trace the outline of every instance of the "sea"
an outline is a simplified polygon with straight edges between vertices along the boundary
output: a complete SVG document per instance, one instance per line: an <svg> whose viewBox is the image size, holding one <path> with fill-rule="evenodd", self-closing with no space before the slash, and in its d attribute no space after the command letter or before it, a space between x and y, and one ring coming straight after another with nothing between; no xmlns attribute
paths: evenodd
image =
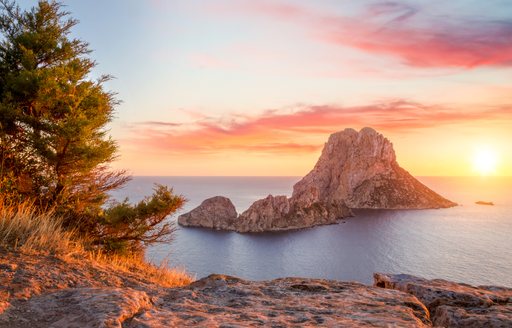
<svg viewBox="0 0 512 328"><path fill-rule="evenodd" d="M267 280L282 277L306 277L354 281L371 285L374 272L397 273L406 273L430 279L439 278L476 285L496 285L512 287L512 177L417 177L421 182L445 197L460 204L454 208L425 210L357 210L354 217L343 219L337 224L284 232L252 233L239 233L196 228L177 227L172 243L154 245L147 249L146 256L149 261L185 270L198 279L213 273L225 274L252 280ZM131 202L139 201L151 193L155 183L172 187L175 193L183 195L188 201L181 211L167 219L176 223L177 216L196 207L205 199L218 195L229 197L239 213L248 208L254 201L270 195L291 195L293 186L301 177L145 177L136 177L123 188L113 193L113 197L120 200L128 197ZM495 205L477 205L475 201L492 201Z"/></svg>

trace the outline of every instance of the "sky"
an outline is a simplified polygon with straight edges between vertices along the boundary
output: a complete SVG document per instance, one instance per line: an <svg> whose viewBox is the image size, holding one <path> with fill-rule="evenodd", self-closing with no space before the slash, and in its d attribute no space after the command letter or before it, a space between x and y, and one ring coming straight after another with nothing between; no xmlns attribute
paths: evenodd
<svg viewBox="0 0 512 328"><path fill-rule="evenodd" d="M313 167L329 134L348 128L373 127L393 142L399 164L416 176L480 175L484 173L475 163L484 162L490 165L484 174L512 176L512 3L508 0L349 1L345 0L181 0L69 0L63 2L72 16L80 21L72 35L89 42L93 57L98 63L92 74L93 79L105 73L116 77L105 86L116 93L122 102L110 127L112 137L118 141L121 153L113 167L126 169L134 175L223 175L303 176ZM23 0L24 7L36 2Z"/></svg>

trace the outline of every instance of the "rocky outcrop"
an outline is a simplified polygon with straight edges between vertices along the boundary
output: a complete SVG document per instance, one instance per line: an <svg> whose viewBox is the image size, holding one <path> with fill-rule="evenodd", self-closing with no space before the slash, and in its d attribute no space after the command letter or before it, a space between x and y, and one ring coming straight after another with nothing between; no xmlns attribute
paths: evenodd
<svg viewBox="0 0 512 328"><path fill-rule="evenodd" d="M182 287L170 287L146 280L144 272L121 271L83 259L62 259L47 255L4 251L0 250L0 300L5 305L0 311L0 327L26 328L63 327L288 327L318 326L331 327L512 327L512 288L486 286L478 287L441 280L428 280L408 275L375 274L375 286L369 286L358 283L306 278L284 278L267 281L249 281L223 275L212 275Z"/></svg>
<svg viewBox="0 0 512 328"><path fill-rule="evenodd" d="M494 203L493 202L485 201L476 201L475 204L479 205L483 205L494 206Z"/></svg>
<svg viewBox="0 0 512 328"><path fill-rule="evenodd" d="M352 212L342 203L332 203L332 204L316 202L309 204L299 204L295 202L293 198L290 199L285 196L275 196L269 195L264 199L254 202L246 211L241 214L237 220L233 230L241 232L255 232L300 229L319 225L336 223L341 218L351 216Z"/></svg>
<svg viewBox="0 0 512 328"><path fill-rule="evenodd" d="M134 316L152 307L150 298L146 293L129 288L124 289L103 287L105 288L80 288L63 290L34 297L22 306L23 311L30 314L29 318L14 316L16 310L7 313L13 319L6 325L13 327L37 327L120 327Z"/></svg>
<svg viewBox="0 0 512 328"><path fill-rule="evenodd" d="M426 306L430 313L431 320L434 326L445 327L512 327L512 288L490 286L482 286L476 287L465 284L456 283L440 279L428 280L405 274L392 275L376 273L374 277L375 286L403 291L414 296Z"/></svg>
<svg viewBox="0 0 512 328"><path fill-rule="evenodd" d="M290 211L290 204L289 199L285 196L274 196L270 195L265 198L254 202L247 210L242 213L236 222L236 224L232 229L240 232L259 231L265 231L285 228L292 222L288 222L287 218Z"/></svg>
<svg viewBox="0 0 512 328"><path fill-rule="evenodd" d="M13 252L0 249L0 301L4 305L0 310L0 327L24 328L63 327L235 327L259 326L396 327L512 327L512 288L485 286L478 287L441 280L428 280L408 275L395 275L376 273L374 287L357 283L318 279L285 278L268 281L248 281L224 275L213 275L181 287L170 287L146 280L146 273L120 270L82 259L62 258L42 254Z"/></svg>
<svg viewBox="0 0 512 328"><path fill-rule="evenodd" d="M200 206L185 214L179 216L178 223L183 226L191 226L226 230L235 231L244 233L249 232L257 232L286 230L307 228L312 226L336 223L340 218L351 216L352 212L343 203L339 204L334 203L330 204L325 204L318 202L305 205L304 204L298 205L285 196L274 196L270 195L265 198L255 202L245 211L238 216L234 211L234 207L229 199L218 196L205 200Z"/></svg>
<svg viewBox="0 0 512 328"><path fill-rule="evenodd" d="M137 314L150 309L153 305L152 297L172 286L182 286L190 284L192 279L186 275L178 272L171 282L165 279L162 271L155 272L148 270L149 266L133 267L128 263L122 267L104 262L97 262L86 257L81 253L51 255L33 250L26 252L9 250L0 246L0 327L26 328L67 327L120 327Z"/></svg>
<svg viewBox="0 0 512 328"><path fill-rule="evenodd" d="M217 196L204 200L198 207L187 213L179 216L178 223L183 226L198 226L208 228L230 230L236 220L238 215L234 206L230 199L222 196Z"/></svg>
<svg viewBox="0 0 512 328"><path fill-rule="evenodd" d="M248 281L224 275L211 275L192 284L188 287L169 291L155 302L155 307L136 316L127 327L159 327L164 322L176 327L251 327L255 326L270 327L312 327L316 326L329 327L426 327L430 326L428 311L414 296L397 291L371 287L356 283L316 279L286 278L269 281Z"/></svg>
<svg viewBox="0 0 512 328"><path fill-rule="evenodd" d="M331 203L344 202L350 208L401 209L418 209L451 207L456 204L442 197L421 183L398 165L392 143L382 135L370 128L365 128L358 132L352 129L348 129L332 134L323 149L322 153L313 170L295 185L292 198L295 202L308 204L312 202Z"/></svg>
<svg viewBox="0 0 512 328"><path fill-rule="evenodd" d="M291 199L284 196L271 196L257 201L248 209L236 218L236 213L225 214L233 205L225 198L222 203L218 202L219 196L206 201L193 211L180 216L178 222L184 226L194 226L245 232L257 232L306 228L319 225L336 223L340 219L352 215L351 208L394 209L423 209L452 207L456 204L442 197L424 185L398 165L392 143L382 135L370 128L365 128L358 132L350 128L331 135L324 147L321 156L312 171L294 185ZM210 203L220 204L218 215Z"/></svg>

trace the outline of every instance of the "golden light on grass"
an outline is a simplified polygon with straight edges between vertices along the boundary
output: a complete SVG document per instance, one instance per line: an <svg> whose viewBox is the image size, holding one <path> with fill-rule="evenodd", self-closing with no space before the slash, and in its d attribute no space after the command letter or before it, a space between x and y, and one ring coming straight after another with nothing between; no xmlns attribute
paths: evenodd
<svg viewBox="0 0 512 328"><path fill-rule="evenodd" d="M477 173L484 176L491 175L496 173L498 161L498 156L495 150L489 147L481 147L476 149L473 155L472 161L473 165L473 170Z"/></svg>
<svg viewBox="0 0 512 328"><path fill-rule="evenodd" d="M11 202L0 195L0 248L4 247L16 251L27 252L45 255L51 254L71 263L82 263L85 257L91 265L96 264L115 270L120 270L124 272L134 274L147 280L165 287L176 287L190 284L194 279L182 269L169 268L167 261L158 266L147 262L140 256L106 254L91 248L87 240L79 237L72 231L65 230L61 224L61 220L56 217L53 212L38 212L36 206L31 202L25 202L19 203Z"/></svg>

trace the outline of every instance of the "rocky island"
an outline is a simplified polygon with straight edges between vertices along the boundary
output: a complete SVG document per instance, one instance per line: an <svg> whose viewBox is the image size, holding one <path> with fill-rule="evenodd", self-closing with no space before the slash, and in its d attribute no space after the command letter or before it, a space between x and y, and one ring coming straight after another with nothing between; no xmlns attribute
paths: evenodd
<svg viewBox="0 0 512 328"><path fill-rule="evenodd" d="M484 205L493 206L494 204L493 202L487 201L476 201L475 204L480 205Z"/></svg>
<svg viewBox="0 0 512 328"><path fill-rule="evenodd" d="M294 185L291 197L271 195L255 202L245 211L238 215L232 202L227 197L217 196L206 200L198 207L178 217L178 223L183 226L190 226L242 232L255 232L297 229L336 223L339 219L353 215L351 209L367 208L376 209L425 209L453 207L457 204L444 198L421 183L398 164L392 143L381 134L371 128L364 128L359 131L348 129L332 134L325 145L319 159L311 172Z"/></svg>

